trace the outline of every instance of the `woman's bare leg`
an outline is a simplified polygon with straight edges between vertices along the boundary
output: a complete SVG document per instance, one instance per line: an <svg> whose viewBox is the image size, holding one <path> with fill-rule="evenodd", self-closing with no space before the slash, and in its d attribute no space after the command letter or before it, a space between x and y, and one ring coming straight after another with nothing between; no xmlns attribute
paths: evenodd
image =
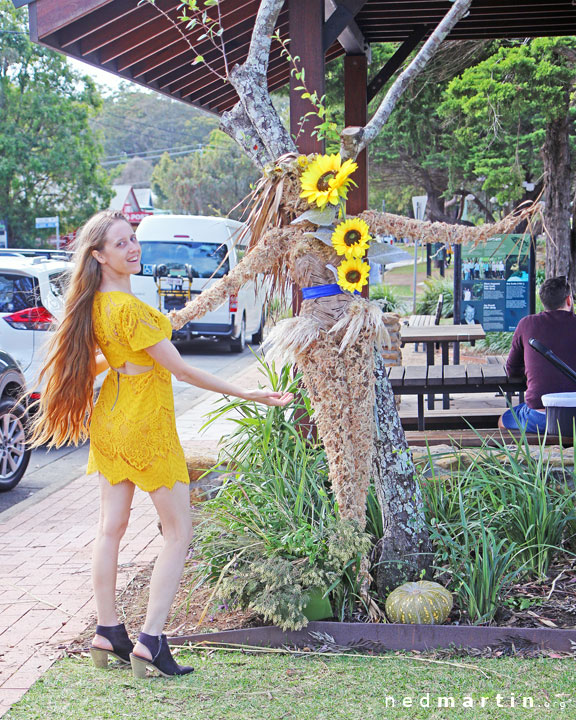
<svg viewBox="0 0 576 720"><path fill-rule="evenodd" d="M119 546L128 524L135 486L130 482L126 481L113 485L103 476L99 474L100 492L100 513L98 529L93 549L92 573L94 592L97 610L98 624L109 626L118 625L118 619L116 611L116 586ZM93 646L111 650L112 645L106 638L96 635L93 641Z"/></svg>
<svg viewBox="0 0 576 720"><path fill-rule="evenodd" d="M162 633L170 608L179 586L191 538L192 528L188 485L177 481L172 489L162 487L150 494L159 515L162 526L164 545L156 561L150 583L150 594L146 618L143 628L144 633L158 636ZM134 652L142 657L151 658L150 652L143 644L137 643Z"/></svg>

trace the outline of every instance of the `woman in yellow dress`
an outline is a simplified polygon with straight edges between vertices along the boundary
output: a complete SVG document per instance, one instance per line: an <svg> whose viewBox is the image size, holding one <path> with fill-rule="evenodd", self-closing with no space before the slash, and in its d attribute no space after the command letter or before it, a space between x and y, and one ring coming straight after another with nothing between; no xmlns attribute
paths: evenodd
<svg viewBox="0 0 576 720"><path fill-rule="evenodd" d="M91 443L87 473L98 472L101 502L99 523L93 550L93 580L98 622L91 652L95 665L105 668L109 654L132 666L135 676L144 677L147 667L153 667L165 675L180 675L193 671L174 662L162 631L171 605L178 588L191 536L188 477L184 454L176 432L171 376L201 388L277 406L285 406L293 396L265 390L246 390L186 364L171 342L171 323L166 317L131 294L130 277L140 270L141 249L131 227L122 214L105 210L92 217L83 227L76 242L75 263L66 297L64 319L54 334L41 378L44 388L33 424L33 443L57 446L90 438ZM150 596L144 625L135 647L117 618L115 595L119 546L127 526L135 487L148 491L162 522L164 544L155 564L150 583ZM93 406L93 384L96 374L108 369L97 403Z"/></svg>

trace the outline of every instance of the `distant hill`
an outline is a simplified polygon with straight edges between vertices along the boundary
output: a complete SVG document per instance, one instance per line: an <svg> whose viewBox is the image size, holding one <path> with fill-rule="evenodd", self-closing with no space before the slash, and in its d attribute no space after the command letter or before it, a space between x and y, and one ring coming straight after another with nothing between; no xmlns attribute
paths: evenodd
<svg viewBox="0 0 576 720"><path fill-rule="evenodd" d="M94 130L98 132L105 151L103 165L109 169L113 169L115 165L122 165L132 158L137 157L148 158L154 165L165 150L172 155L177 156L207 142L210 132L219 125L217 117L157 94L134 90L127 86L122 86L118 91L103 98L102 112L92 121Z"/></svg>

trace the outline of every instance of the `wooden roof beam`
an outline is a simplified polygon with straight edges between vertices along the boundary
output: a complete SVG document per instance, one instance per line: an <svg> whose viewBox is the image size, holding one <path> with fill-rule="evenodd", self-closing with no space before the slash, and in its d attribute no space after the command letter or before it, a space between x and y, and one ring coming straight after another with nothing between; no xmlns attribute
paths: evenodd
<svg viewBox="0 0 576 720"><path fill-rule="evenodd" d="M248 21L242 25L242 31L237 27L235 37L228 43L225 39L225 44L227 51L227 59L229 67L237 63L241 64L247 57L248 49L254 26L252 22ZM165 76L159 84L162 87L170 86L170 91L175 90L181 90L191 84L192 80L192 76L201 76L206 74L205 65L202 64L193 66L191 63L196 54L191 53L190 64L189 69L173 74L177 77ZM208 63L212 62L222 56L216 48L211 47L205 52L201 53ZM274 46L271 51L271 55L275 50ZM280 48L276 46L279 53ZM278 27L282 30L283 26ZM224 65L221 61L220 65Z"/></svg>
<svg viewBox="0 0 576 720"><path fill-rule="evenodd" d="M115 42L121 38L135 33L141 28L156 22L162 18L155 6L159 7L166 12L171 12L176 17L173 0L155 0L155 4L149 3L138 6L136 14L117 19L112 28L95 26L95 31L81 41L81 54L88 54ZM154 36L151 34L146 37Z"/></svg>
<svg viewBox="0 0 576 720"><path fill-rule="evenodd" d="M428 26L420 26L415 28L407 40L406 39L368 85L367 92L367 102L370 103L380 90L398 69L427 34L428 30Z"/></svg>
<svg viewBox="0 0 576 720"><path fill-rule="evenodd" d="M84 0L80 2L77 0L42 0L42 2L35 2L31 4L35 7L38 37L43 38L48 36L73 22L106 5L112 2L112 0Z"/></svg>
<svg viewBox="0 0 576 720"><path fill-rule="evenodd" d="M195 57L187 43L183 41L177 47L173 46L171 50L158 53L152 57L145 60L133 67L134 76L147 75L146 79L157 80L189 64ZM252 14L257 12L260 0L250 0L243 6L236 5L234 11L227 16L223 13L223 20L225 45L229 44L227 37L230 31L248 20L253 24Z"/></svg>
<svg viewBox="0 0 576 720"><path fill-rule="evenodd" d="M97 31L113 23L138 11L138 6L134 7L126 7L121 9L115 4L110 4L91 13L88 18L81 19L61 29L58 33L58 40L61 48L65 48L79 41Z"/></svg>
<svg viewBox="0 0 576 720"><path fill-rule="evenodd" d="M367 44L361 31L355 21L355 17L368 0L324 0L325 15L326 19L324 23L322 40L324 51L328 50L335 40L339 41L348 54L365 54L367 50Z"/></svg>

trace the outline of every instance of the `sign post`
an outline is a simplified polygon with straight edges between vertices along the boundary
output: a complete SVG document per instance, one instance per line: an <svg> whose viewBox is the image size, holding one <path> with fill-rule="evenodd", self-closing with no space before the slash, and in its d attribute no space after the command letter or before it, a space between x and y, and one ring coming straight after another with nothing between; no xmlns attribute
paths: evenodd
<svg viewBox="0 0 576 720"><path fill-rule="evenodd" d="M7 229L4 221L0 219L0 248L7 248L8 244Z"/></svg>
<svg viewBox="0 0 576 720"><path fill-rule="evenodd" d="M427 195L422 196L413 196L412 199L414 215L415 219L420 220L424 219L425 212L427 201ZM416 300L417 278L418 248L418 239L416 239L414 249L413 289L413 313L416 313Z"/></svg>
<svg viewBox="0 0 576 720"><path fill-rule="evenodd" d="M36 229L56 228L57 243L56 246L59 251L60 247L60 243L59 220L59 216L55 216L51 217L37 217L35 225Z"/></svg>

